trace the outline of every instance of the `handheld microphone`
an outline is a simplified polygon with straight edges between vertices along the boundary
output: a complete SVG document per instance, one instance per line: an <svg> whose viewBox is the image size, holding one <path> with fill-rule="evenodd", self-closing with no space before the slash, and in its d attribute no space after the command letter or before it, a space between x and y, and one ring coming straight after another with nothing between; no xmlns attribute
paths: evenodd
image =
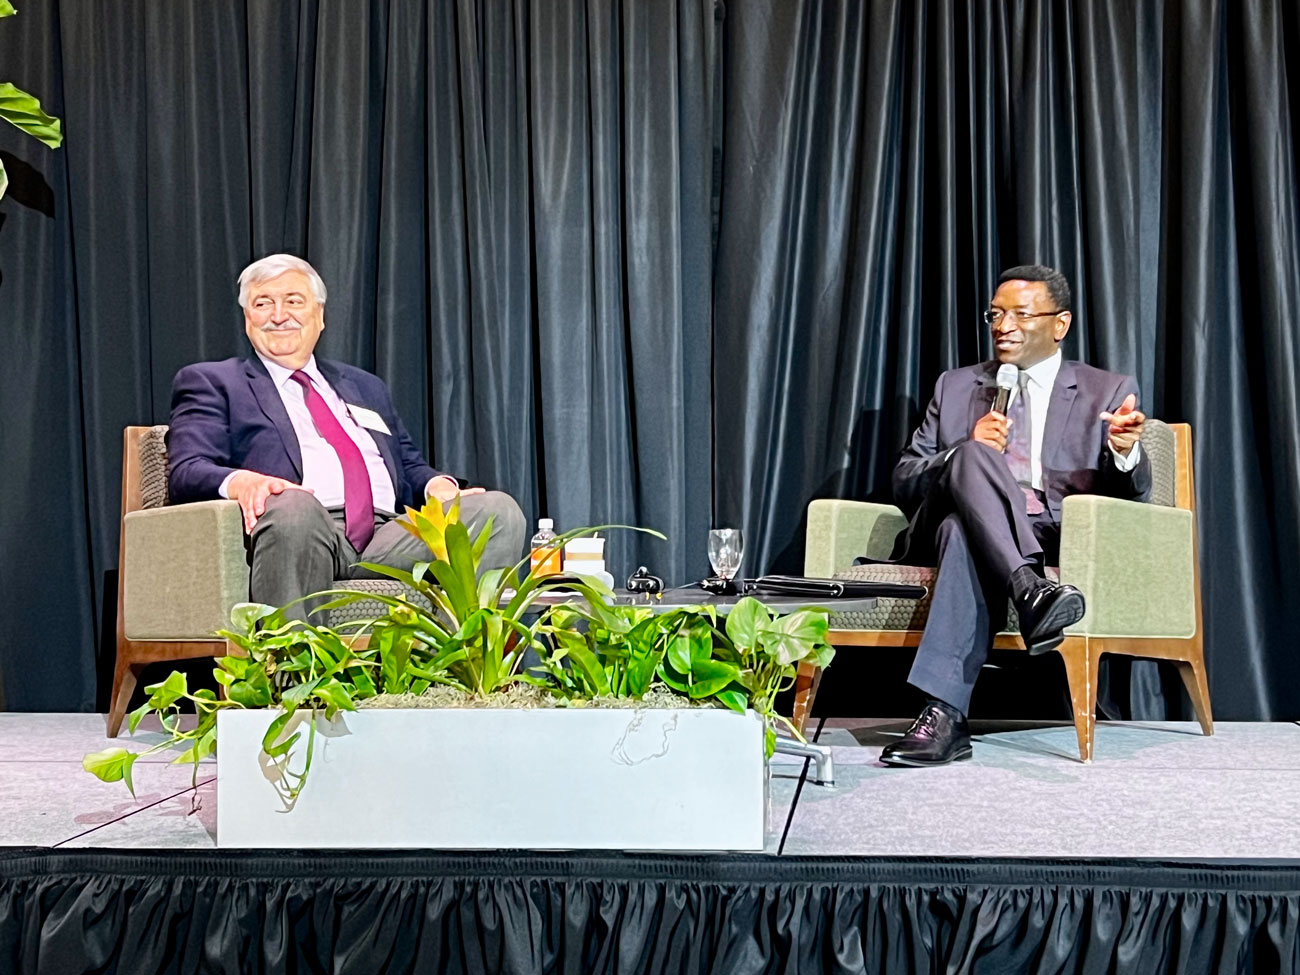
<svg viewBox="0 0 1300 975"><path fill-rule="evenodd" d="M1004 363L998 369L996 381L998 387L993 406L995 412L1006 415L1012 390L1018 384L1019 370L1014 364Z"/></svg>

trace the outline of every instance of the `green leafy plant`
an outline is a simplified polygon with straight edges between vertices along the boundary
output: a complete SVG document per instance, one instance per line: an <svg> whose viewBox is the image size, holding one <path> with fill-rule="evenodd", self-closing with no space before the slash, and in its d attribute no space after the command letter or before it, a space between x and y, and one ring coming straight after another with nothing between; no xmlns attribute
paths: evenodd
<svg viewBox="0 0 1300 975"><path fill-rule="evenodd" d="M435 499L419 510L407 509L405 527L424 541L434 557L407 572L369 563L366 568L403 583L423 600L352 590L332 590L307 597L320 613L365 599L385 606L384 615L332 628L287 618L286 608L241 603L232 614L232 629L219 632L239 651L217 659L214 676L225 692L220 699L210 690L189 691L182 672L145 689L150 698L128 717L131 734L147 714L156 712L169 738L140 754L118 747L87 755L82 766L105 781L124 781L134 795L131 769L140 756L183 746L174 763L193 762L196 782L200 760L214 752L218 712L230 708L280 708L262 740L262 751L279 776L277 787L288 806L300 795L312 762L319 716L328 720L379 694L423 694L436 683L482 698L524 681L573 704L607 696L640 700L658 683L696 702L710 700L740 713L752 707L766 722L766 752L770 756L779 722L799 732L774 711L776 695L793 681L797 662L808 657L824 667L831 659L825 610L806 610L781 618L753 598L741 599L721 629L714 606L679 608L658 614L649 606L612 606L609 590L595 581L524 573L525 559L509 569L478 572L491 521L472 540L454 501L446 510ZM193 729L181 729L180 703L190 702L198 715ZM522 654L531 647L542 663L530 673L521 673ZM568 590L563 604L538 606L540 598L557 589ZM289 758L305 735L306 743L301 770L291 770ZM592 531L629 526L576 529L557 537L555 545Z"/></svg>
<svg viewBox="0 0 1300 975"><path fill-rule="evenodd" d="M187 745L172 763L193 763L196 782L200 762L215 749L217 712L226 708L282 708L264 736L263 750L279 773L278 790L289 803L300 793L314 749L317 713L329 720L340 711L356 711L356 702L378 693L374 674L400 668L400 678L408 688L422 673L437 673L443 664L436 654L398 657L391 647L368 643L350 635L300 621L285 621L282 609L256 604L240 604L231 612L233 629L219 632L242 652L217 658L213 676L226 692L222 698L206 687L190 692L184 672L173 672L163 682L144 688L150 698L128 716L128 731L134 734L144 716L155 712L169 738L143 752L134 753L118 746L84 756L83 768L105 781L124 780L134 795L131 770L138 757ZM312 714L307 733L306 764L301 773L291 772L287 758L303 733L286 733L296 713L304 710ZM194 729L181 728L180 704L188 700L198 714Z"/></svg>
<svg viewBox="0 0 1300 975"><path fill-rule="evenodd" d="M649 606L611 606L602 601L587 600L586 606L555 607L541 622L538 633L547 638L540 651L541 666L533 670L542 676L531 680L565 700L588 700L600 697L643 699L659 674L669 646L701 621L712 622L715 618L713 607L679 608L658 614Z"/></svg>
<svg viewBox="0 0 1300 975"><path fill-rule="evenodd" d="M782 617L754 597L744 597L732 608L721 631L717 624L717 608L708 605L656 613L648 607L611 606L589 599L587 607L558 607L538 629L551 640L542 644L540 670L547 679L536 682L569 701L604 697L642 699L655 678L693 702L711 699L739 713L752 708L766 722L765 753L770 758L775 746L776 729L781 724L802 741L799 730L775 709L777 695L793 684L799 662L806 659L823 669L833 660L834 650L826 641L829 620L825 609L809 608ZM586 621L585 631L574 625L576 620Z"/></svg>
<svg viewBox="0 0 1300 975"><path fill-rule="evenodd" d="M725 626L740 673L738 683L745 689L754 710L764 717L767 723L766 753L770 757L774 747L776 725L782 724L802 741L802 736L789 720L775 711L777 694L793 685L799 662L806 660L823 670L832 662L835 651L825 640L829 629L828 613L823 609L806 608L781 617L752 596L738 601L727 617Z"/></svg>
<svg viewBox="0 0 1300 975"><path fill-rule="evenodd" d="M591 603L603 605L609 590L596 580L552 577L529 570L521 579L518 574L530 562L527 557L508 569L478 570L491 529L490 518L473 541L459 518L459 499L445 509L434 499L418 510L408 508L403 526L426 544L435 558L415 565L410 572L378 564L360 563L364 568L397 581L427 600L428 606L400 597L350 590L331 590L324 610L373 599L389 607L387 616L372 622L374 640L395 648L423 645L446 654L446 673L433 678L481 698L525 679L520 673L523 654L528 648L541 649L539 634L544 628L545 614L528 624L538 599L555 588L577 593ZM553 545L563 546L568 540L598 531L616 528L640 531L664 539L661 533L631 526L603 525L577 529L558 535Z"/></svg>
<svg viewBox="0 0 1300 975"><path fill-rule="evenodd" d="M0 117L26 132L51 148L58 148L62 143L61 121L44 113L37 98L7 82L0 82ZM0 0L0 19L14 15L17 11L8 0ZM8 177L0 160L0 199L4 196L8 183Z"/></svg>

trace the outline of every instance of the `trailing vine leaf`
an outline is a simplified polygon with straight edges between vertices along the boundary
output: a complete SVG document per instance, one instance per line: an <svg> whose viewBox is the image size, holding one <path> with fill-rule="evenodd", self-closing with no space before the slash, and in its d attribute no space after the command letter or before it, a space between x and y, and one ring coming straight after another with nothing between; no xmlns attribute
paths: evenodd
<svg viewBox="0 0 1300 975"><path fill-rule="evenodd" d="M192 747L174 759L171 764L179 764L192 763L196 765L204 758L210 755L215 751L216 743L216 730L215 725L206 731Z"/></svg>
<svg viewBox="0 0 1300 975"><path fill-rule="evenodd" d="M688 695L695 701L716 695L739 678L739 668L732 664L713 660L698 660L693 662Z"/></svg>
<svg viewBox="0 0 1300 975"><path fill-rule="evenodd" d="M128 730L130 734L134 734L141 721L152 708L149 702L147 701L138 708L128 714Z"/></svg>
<svg viewBox="0 0 1300 975"><path fill-rule="evenodd" d="M102 751L87 754L83 758L83 768L105 782L125 781L131 795L135 796L132 778L132 767L141 753L135 753L121 747L113 747Z"/></svg>
<svg viewBox="0 0 1300 975"><path fill-rule="evenodd" d="M273 693L268 676L263 668L248 673L246 679L233 681L228 687L228 696L231 701L244 708L256 708L267 707L272 703Z"/></svg>
<svg viewBox="0 0 1300 975"><path fill-rule="evenodd" d="M279 739L296 712L296 708L289 707L273 720L264 734L262 742L262 752L271 758L277 758L287 754L292 747L301 737L301 732L295 732L281 742Z"/></svg>
<svg viewBox="0 0 1300 975"><path fill-rule="evenodd" d="M232 609L230 614L232 626L242 634L252 634L260 620L274 616L278 612L277 608L266 604L245 602L236 604Z"/></svg>
<svg viewBox="0 0 1300 975"><path fill-rule="evenodd" d="M187 693L187 679L183 671L173 671L164 681L148 686L143 690L151 696L147 703L149 709L159 711L172 706L183 696Z"/></svg>
<svg viewBox="0 0 1300 975"><path fill-rule="evenodd" d="M759 628L769 622L771 617L765 606L755 598L747 596L739 600L727 616L725 623L725 630L730 639L738 646L752 647L757 644Z"/></svg>
<svg viewBox="0 0 1300 975"><path fill-rule="evenodd" d="M727 689L717 693L716 698L730 709L739 713L744 713L748 704L748 699L746 695L743 691L735 689Z"/></svg>
<svg viewBox="0 0 1300 975"><path fill-rule="evenodd" d="M16 14L16 10L8 0L0 0L0 19Z"/></svg>

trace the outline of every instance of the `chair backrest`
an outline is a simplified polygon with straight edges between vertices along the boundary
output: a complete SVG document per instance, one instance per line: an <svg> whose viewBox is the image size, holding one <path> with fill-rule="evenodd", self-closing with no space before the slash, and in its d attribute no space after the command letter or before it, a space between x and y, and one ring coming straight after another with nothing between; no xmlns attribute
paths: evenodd
<svg viewBox="0 0 1300 975"><path fill-rule="evenodd" d="M1177 491L1179 464L1185 459L1180 456L1175 428L1186 424L1172 425L1156 419L1148 419L1142 437L1142 449L1148 454L1152 476L1152 487L1150 503L1167 506L1180 506Z"/></svg>
<svg viewBox="0 0 1300 975"><path fill-rule="evenodd" d="M133 426L125 428L124 437L122 504L122 513L161 507L168 503L168 462L166 442L167 425Z"/></svg>

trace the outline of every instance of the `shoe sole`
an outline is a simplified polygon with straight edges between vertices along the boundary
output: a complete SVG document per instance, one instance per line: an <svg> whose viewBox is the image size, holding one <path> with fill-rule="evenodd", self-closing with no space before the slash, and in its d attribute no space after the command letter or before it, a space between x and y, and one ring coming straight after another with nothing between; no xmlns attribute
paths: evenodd
<svg viewBox="0 0 1300 975"><path fill-rule="evenodd" d="M1058 600L1048 615L1039 626L1049 631L1027 647L1030 655L1039 655L1055 649L1064 641L1063 629L1080 621L1085 614L1086 608L1082 595L1070 593Z"/></svg>
<svg viewBox="0 0 1300 975"><path fill-rule="evenodd" d="M972 759L972 747L968 745L956 753L953 757L944 761L918 761L906 759L881 757L881 762L887 766L896 767L938 767L960 761Z"/></svg>

